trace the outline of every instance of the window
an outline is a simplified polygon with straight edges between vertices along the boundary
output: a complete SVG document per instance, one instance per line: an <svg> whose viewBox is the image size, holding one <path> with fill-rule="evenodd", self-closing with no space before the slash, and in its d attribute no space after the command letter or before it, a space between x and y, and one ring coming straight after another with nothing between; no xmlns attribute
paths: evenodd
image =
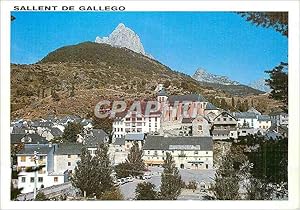
<svg viewBox="0 0 300 210"><path fill-rule="evenodd" d="M78 154L77 157L80 158L80 154Z"/></svg>
<svg viewBox="0 0 300 210"><path fill-rule="evenodd" d="M26 156L21 156L21 162L26 162Z"/></svg>
<svg viewBox="0 0 300 210"><path fill-rule="evenodd" d="M71 166L71 162L68 162L68 166Z"/></svg>
<svg viewBox="0 0 300 210"><path fill-rule="evenodd" d="M54 182L58 182L58 177L54 177Z"/></svg>
<svg viewBox="0 0 300 210"><path fill-rule="evenodd" d="M198 151L194 151L194 154L198 154Z"/></svg>
<svg viewBox="0 0 300 210"><path fill-rule="evenodd" d="M127 118L124 120L129 121L130 121L130 118Z"/></svg>
<svg viewBox="0 0 300 210"><path fill-rule="evenodd" d="M30 177L30 182L33 183L34 181L34 177Z"/></svg>
<svg viewBox="0 0 300 210"><path fill-rule="evenodd" d="M223 117L223 121L226 121L228 119L224 118Z"/></svg>
<svg viewBox="0 0 300 210"><path fill-rule="evenodd" d="M43 177L38 177L38 182L43 182Z"/></svg>
<svg viewBox="0 0 300 210"><path fill-rule="evenodd" d="M208 152L205 153L208 154Z"/></svg>
<svg viewBox="0 0 300 210"><path fill-rule="evenodd" d="M68 155L68 158L71 158L71 155Z"/></svg>
<svg viewBox="0 0 300 210"><path fill-rule="evenodd" d="M148 156L150 153L150 151L148 151Z"/></svg>
<svg viewBox="0 0 300 210"><path fill-rule="evenodd" d="M26 181L26 177L21 177L21 182L25 183L24 182Z"/></svg>
<svg viewBox="0 0 300 210"><path fill-rule="evenodd" d="M217 118L217 121L220 121L220 118Z"/></svg>
<svg viewBox="0 0 300 210"><path fill-rule="evenodd" d="M198 125L198 130L202 130L202 125Z"/></svg>

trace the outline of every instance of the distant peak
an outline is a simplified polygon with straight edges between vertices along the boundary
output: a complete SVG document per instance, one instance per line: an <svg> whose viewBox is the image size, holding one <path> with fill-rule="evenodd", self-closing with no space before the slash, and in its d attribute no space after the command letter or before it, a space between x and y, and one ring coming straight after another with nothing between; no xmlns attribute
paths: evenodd
<svg viewBox="0 0 300 210"><path fill-rule="evenodd" d="M203 68L198 68L192 77L196 80L203 82L213 83L227 85L239 85L239 82L231 80L226 76L223 76L210 73L205 69Z"/></svg>

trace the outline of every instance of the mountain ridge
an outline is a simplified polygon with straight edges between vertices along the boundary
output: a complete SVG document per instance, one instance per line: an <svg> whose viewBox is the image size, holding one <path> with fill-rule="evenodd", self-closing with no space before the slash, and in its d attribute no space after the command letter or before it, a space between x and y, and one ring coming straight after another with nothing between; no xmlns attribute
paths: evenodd
<svg viewBox="0 0 300 210"><path fill-rule="evenodd" d="M198 68L195 72L192 77L196 80L201 82L214 83L220 84L223 85L241 85L239 82L229 79L229 77L220 75L213 74L208 72L206 69L202 68Z"/></svg>
<svg viewBox="0 0 300 210"><path fill-rule="evenodd" d="M194 93L202 95L209 100L216 97L225 97L229 102L233 96L240 97L239 95L231 95L226 89L211 87L201 84L189 76L179 72L174 71L160 62L125 48L118 48L105 44L101 44L93 42L85 42L76 45L66 46L51 52L38 62L34 64L24 65L16 64L11 64L11 110L12 118L20 117L25 118L35 118L44 117L48 115L64 116L70 114L77 114L83 117L87 117L91 115L96 104L100 99L113 100L156 100L156 94L155 89L158 84L165 84L169 95L178 95ZM247 94L242 97L253 96L254 92L244 91L239 91L238 94ZM264 96L268 106L275 102Z"/></svg>

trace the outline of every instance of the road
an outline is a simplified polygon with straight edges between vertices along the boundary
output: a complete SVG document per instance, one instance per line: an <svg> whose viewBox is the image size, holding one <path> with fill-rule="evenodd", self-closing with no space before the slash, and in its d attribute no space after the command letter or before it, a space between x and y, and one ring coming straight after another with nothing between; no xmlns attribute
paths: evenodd
<svg viewBox="0 0 300 210"><path fill-rule="evenodd" d="M125 200L133 200L135 197L135 190L138 183L144 182L148 182L152 183L156 186L156 190L159 190L161 181L161 174L164 168L160 167L149 167L150 172L152 176L151 179L145 180L134 179L134 181L132 182L127 183L120 186L121 193L123 194ZM200 184L201 183L209 184L214 176L215 171L213 170L197 170L179 169L182 180L186 182L187 183L194 180ZM189 190L183 190L182 195L178 198L181 200L199 200L204 194L199 192L199 190L193 192Z"/></svg>

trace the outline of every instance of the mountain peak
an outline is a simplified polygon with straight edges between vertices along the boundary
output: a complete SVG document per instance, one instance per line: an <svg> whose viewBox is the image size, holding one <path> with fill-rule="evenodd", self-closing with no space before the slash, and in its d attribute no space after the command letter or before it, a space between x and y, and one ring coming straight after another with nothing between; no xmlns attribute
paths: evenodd
<svg viewBox="0 0 300 210"><path fill-rule="evenodd" d="M203 68L198 68L192 77L196 80L202 82L214 83L218 84L227 85L239 85L240 83L236 81L231 80L226 76L222 76L210 73L205 69Z"/></svg>
<svg viewBox="0 0 300 210"><path fill-rule="evenodd" d="M137 53L139 53L145 55L149 57L146 53L139 37L133 30L127 27L126 27L124 23L119 23L118 25L108 37L102 37L102 38L97 36L95 42L98 43L103 43L108 44L115 47L123 47L131 50Z"/></svg>

